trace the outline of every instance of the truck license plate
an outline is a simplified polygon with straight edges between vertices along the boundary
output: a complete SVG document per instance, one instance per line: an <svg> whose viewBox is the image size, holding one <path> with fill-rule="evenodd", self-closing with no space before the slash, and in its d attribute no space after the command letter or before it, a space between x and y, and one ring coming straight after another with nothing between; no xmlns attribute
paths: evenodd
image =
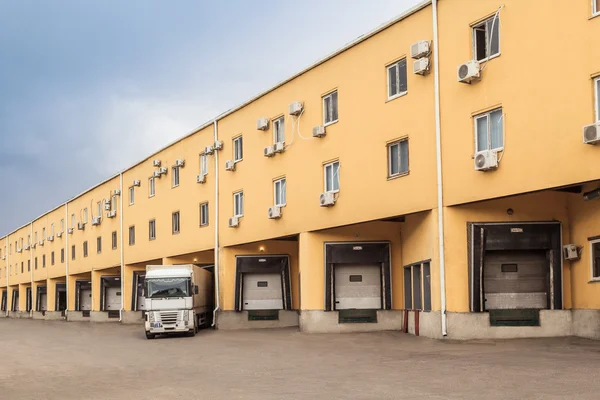
<svg viewBox="0 0 600 400"><path fill-rule="evenodd" d="M159 328L161 327L161 323L160 322L156 322L153 324L153 328Z"/></svg>

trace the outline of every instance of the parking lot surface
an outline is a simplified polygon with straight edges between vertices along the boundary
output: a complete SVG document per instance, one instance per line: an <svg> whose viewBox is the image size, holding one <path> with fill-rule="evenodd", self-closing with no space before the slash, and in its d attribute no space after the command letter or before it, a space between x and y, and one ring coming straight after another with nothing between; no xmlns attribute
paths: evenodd
<svg viewBox="0 0 600 400"><path fill-rule="evenodd" d="M299 399L600 399L600 342L571 338L465 342L436 341L395 332L351 334L309 335L292 330L220 331L206 330L194 337L172 337L146 340L141 326L4 319L0 319L0 399Z"/></svg>

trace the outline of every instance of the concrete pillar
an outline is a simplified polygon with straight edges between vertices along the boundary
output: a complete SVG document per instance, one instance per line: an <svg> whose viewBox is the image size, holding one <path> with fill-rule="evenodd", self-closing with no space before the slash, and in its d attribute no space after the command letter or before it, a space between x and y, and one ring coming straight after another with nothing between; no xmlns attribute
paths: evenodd
<svg viewBox="0 0 600 400"><path fill-rule="evenodd" d="M101 275L101 271L94 270L91 274L92 297L92 311L100 311L100 298L101 284L100 279Z"/></svg>
<svg viewBox="0 0 600 400"><path fill-rule="evenodd" d="M299 236L299 264L300 286L300 310L324 310L324 275L323 254L322 241L317 238L315 234L307 232L302 232Z"/></svg>
<svg viewBox="0 0 600 400"><path fill-rule="evenodd" d="M68 311L74 311L75 309L75 300L76 292L75 283L77 279L77 277L73 275L71 275L67 277L68 281L67 290L67 307Z"/></svg>
<svg viewBox="0 0 600 400"><path fill-rule="evenodd" d="M47 295L47 310L50 311L55 311L56 295L56 281L51 279L47 279L46 283Z"/></svg>
<svg viewBox="0 0 600 400"><path fill-rule="evenodd" d="M19 289L19 311L22 312L26 312L26 307L27 297L26 293L27 287L30 285L26 284L19 284L18 291Z"/></svg>

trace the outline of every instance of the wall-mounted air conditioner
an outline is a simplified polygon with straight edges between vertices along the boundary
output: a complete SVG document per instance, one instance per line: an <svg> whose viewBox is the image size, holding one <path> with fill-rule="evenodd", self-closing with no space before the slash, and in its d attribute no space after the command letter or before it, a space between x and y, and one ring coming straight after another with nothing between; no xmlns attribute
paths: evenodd
<svg viewBox="0 0 600 400"><path fill-rule="evenodd" d="M44 246L44 240L40 240L42 241L39 241L39 245L42 246Z"/></svg>
<svg viewBox="0 0 600 400"><path fill-rule="evenodd" d="M56 234L57 238L61 238L63 234L63 232L60 232Z"/></svg>
<svg viewBox="0 0 600 400"><path fill-rule="evenodd" d="M583 144L589 144L594 145L600 142L600 122L596 122L596 123L588 125L583 127Z"/></svg>
<svg viewBox="0 0 600 400"><path fill-rule="evenodd" d="M421 40L411 45L411 58L416 59L418 59L429 55L430 51L430 42L425 40Z"/></svg>
<svg viewBox="0 0 600 400"><path fill-rule="evenodd" d="M263 118L258 119L256 124L257 130L261 130L264 131L268 130L269 126L269 119L265 117L261 117Z"/></svg>
<svg viewBox="0 0 600 400"><path fill-rule="evenodd" d="M498 162L497 151L486 150L476 153L474 159L474 166L475 170L480 171L485 171L492 170L498 168Z"/></svg>
<svg viewBox="0 0 600 400"><path fill-rule="evenodd" d="M206 182L206 175L202 174L200 174L196 176L196 179L197 183L201 183L202 184Z"/></svg>
<svg viewBox="0 0 600 400"><path fill-rule="evenodd" d="M3 255L1 258L1 260L6 260L6 256Z"/></svg>
<svg viewBox="0 0 600 400"><path fill-rule="evenodd" d="M428 73L430 68L430 62L429 58L426 57L415 60L413 63L413 73L416 74L420 75L424 75Z"/></svg>
<svg viewBox="0 0 600 400"><path fill-rule="evenodd" d="M177 159L175 165L177 167L184 167L185 163L185 160L181 159Z"/></svg>
<svg viewBox="0 0 600 400"><path fill-rule="evenodd" d="M25 252L26 251L30 250L31 246L29 245L25 245L24 248Z"/></svg>
<svg viewBox="0 0 600 400"><path fill-rule="evenodd" d="M282 214L281 211L281 207L277 206L273 206L268 208L268 217L271 219L276 219L281 218Z"/></svg>
<svg viewBox="0 0 600 400"><path fill-rule="evenodd" d="M158 172L162 175L164 174L165 176L168 172L168 168L164 167L161 167Z"/></svg>
<svg viewBox="0 0 600 400"><path fill-rule="evenodd" d="M568 244L563 246L563 251L564 259L567 260L573 261L574 260L578 260L580 259L580 255L578 247L574 244Z"/></svg>
<svg viewBox="0 0 600 400"><path fill-rule="evenodd" d="M274 142L273 148L274 152L279 153L281 153L285 151L285 143L283 142L276 142L275 144Z"/></svg>
<svg viewBox="0 0 600 400"><path fill-rule="evenodd" d="M77 225L77 229L80 230L84 230L85 226L86 225L82 222L79 222Z"/></svg>
<svg viewBox="0 0 600 400"><path fill-rule="evenodd" d="M267 157L272 157L275 155L275 151L273 146L269 146L264 148L264 156Z"/></svg>
<svg viewBox="0 0 600 400"><path fill-rule="evenodd" d="M325 192L320 194L320 206L323 207L329 207L334 205L336 200L335 197L334 193L329 192Z"/></svg>
<svg viewBox="0 0 600 400"><path fill-rule="evenodd" d="M104 210L109 211L110 211L111 207L111 203L110 200L104 199Z"/></svg>
<svg viewBox="0 0 600 400"><path fill-rule="evenodd" d="M216 150L222 150L223 146L223 141L216 141L213 146L213 149Z"/></svg>
<svg viewBox="0 0 600 400"><path fill-rule="evenodd" d="M326 134L326 128L323 126L317 126L313 128L312 132L312 136L316 138L321 138L325 136Z"/></svg>
<svg viewBox="0 0 600 400"><path fill-rule="evenodd" d="M464 83L470 83L474 80L480 79L480 66L479 62L475 60L472 60L468 62L457 67L457 71L458 81Z"/></svg>
<svg viewBox="0 0 600 400"><path fill-rule="evenodd" d="M113 210L109 212L108 211L107 216L108 218L112 218L116 217L116 210Z"/></svg>
<svg viewBox="0 0 600 400"><path fill-rule="evenodd" d="M96 216L92 218L92 225L95 226L100 225L101 223L101 218L100 216Z"/></svg>
<svg viewBox="0 0 600 400"><path fill-rule="evenodd" d="M239 217L230 217L228 223L230 228L234 228L239 226Z"/></svg>
<svg viewBox="0 0 600 400"><path fill-rule="evenodd" d="M153 176L155 178L161 179L159 178L161 178L161 174L160 171L154 171Z"/></svg>
<svg viewBox="0 0 600 400"><path fill-rule="evenodd" d="M73 228L68 228L67 231L68 234L73 234L74 230Z"/></svg>
<svg viewBox="0 0 600 400"><path fill-rule="evenodd" d="M206 146L204 152L204 153L209 155L214 153L214 147L212 146Z"/></svg>
<svg viewBox="0 0 600 400"><path fill-rule="evenodd" d="M133 186L137 187L141 186L141 181L139 180L134 180L133 182Z"/></svg>
<svg viewBox="0 0 600 400"><path fill-rule="evenodd" d="M121 195L121 190L119 189L115 189L113 193L114 195L119 196Z"/></svg>
<svg viewBox="0 0 600 400"><path fill-rule="evenodd" d="M18 253L22 253L23 250L20 248L16 248L16 252Z"/></svg>
<svg viewBox="0 0 600 400"><path fill-rule="evenodd" d="M161 165L161 161L157 159L155 160L153 160L153 167L160 167Z"/></svg>
<svg viewBox="0 0 600 400"><path fill-rule="evenodd" d="M290 103L289 108L289 114L292 115L296 116L301 114L303 110L303 103L299 101L294 102Z"/></svg>
<svg viewBox="0 0 600 400"><path fill-rule="evenodd" d="M225 163L225 170L228 171L235 171L235 165L236 163L232 160L227 160Z"/></svg>
<svg viewBox="0 0 600 400"><path fill-rule="evenodd" d="M51 235L47 237L47 239L49 242L53 242L54 241L54 237L55 236Z"/></svg>

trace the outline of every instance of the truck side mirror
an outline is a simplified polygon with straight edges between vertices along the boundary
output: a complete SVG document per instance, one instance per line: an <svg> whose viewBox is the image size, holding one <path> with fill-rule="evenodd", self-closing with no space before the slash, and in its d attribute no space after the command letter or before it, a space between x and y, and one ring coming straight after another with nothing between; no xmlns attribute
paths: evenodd
<svg viewBox="0 0 600 400"><path fill-rule="evenodd" d="M194 294L198 294L198 285L195 285L194 288Z"/></svg>

